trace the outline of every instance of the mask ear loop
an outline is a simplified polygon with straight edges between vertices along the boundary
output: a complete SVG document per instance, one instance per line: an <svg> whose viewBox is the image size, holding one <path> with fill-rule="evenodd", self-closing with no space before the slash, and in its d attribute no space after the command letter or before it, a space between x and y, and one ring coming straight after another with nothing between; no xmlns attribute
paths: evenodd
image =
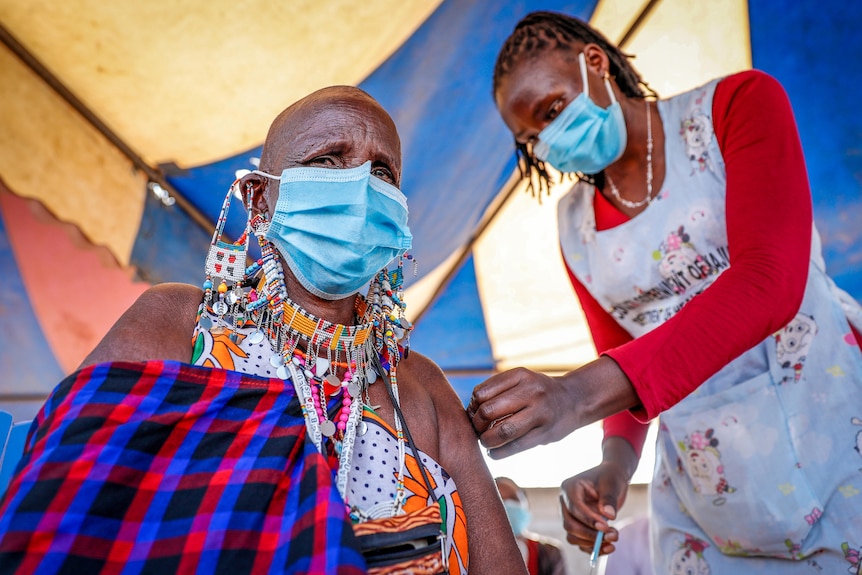
<svg viewBox="0 0 862 575"><path fill-rule="evenodd" d="M587 75L587 70L584 52L579 53L579 60L581 76L583 88L583 92L589 99L589 85ZM609 81L610 76L608 72L606 71L603 77L605 86L606 88L611 102L610 105L617 103L617 99Z"/></svg>
<svg viewBox="0 0 862 575"><path fill-rule="evenodd" d="M605 86L608 92L610 100L610 105L617 103L617 99L611 85L609 81L610 76L608 72L605 72L604 79Z"/></svg>
<svg viewBox="0 0 862 575"><path fill-rule="evenodd" d="M582 51L579 55L579 62L581 75L582 85L582 90L584 95L589 99L589 86L587 74L587 70L585 56Z"/></svg>
<svg viewBox="0 0 862 575"><path fill-rule="evenodd" d="M258 170L253 170L251 173L265 177L274 180L279 181L281 180L281 176L277 176Z"/></svg>

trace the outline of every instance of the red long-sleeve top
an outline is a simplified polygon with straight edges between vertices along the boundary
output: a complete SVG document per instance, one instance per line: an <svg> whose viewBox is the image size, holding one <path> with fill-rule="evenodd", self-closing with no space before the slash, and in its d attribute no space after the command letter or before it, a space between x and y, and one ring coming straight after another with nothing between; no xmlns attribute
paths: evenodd
<svg viewBox="0 0 862 575"><path fill-rule="evenodd" d="M640 456L649 420L682 400L722 367L788 323L798 311L804 294L809 264L812 223L811 197L802 149L789 100L779 82L763 72L752 70L729 76L718 83L713 100L714 132L725 163L727 176L726 221L731 267L667 322L635 340L601 306L569 270L569 275L584 312L598 353L612 357L631 380L642 406L604 419L604 437L624 437ZM600 194L595 194L596 229L607 230L629 219Z"/></svg>

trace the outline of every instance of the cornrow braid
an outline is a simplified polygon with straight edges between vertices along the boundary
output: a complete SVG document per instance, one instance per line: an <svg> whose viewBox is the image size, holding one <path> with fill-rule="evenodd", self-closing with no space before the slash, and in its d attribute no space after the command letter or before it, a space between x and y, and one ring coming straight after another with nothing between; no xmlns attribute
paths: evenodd
<svg viewBox="0 0 862 575"><path fill-rule="evenodd" d="M520 21L502 46L495 64L493 76L493 94L496 95L502 80L521 59L534 57L547 50L574 50L575 42L595 43L609 56L609 74L614 77L617 84L624 95L635 98L657 97L657 93L647 85L629 61L633 56L623 52L600 33L581 20L565 14L538 10L529 14ZM544 162L535 157L531 145L516 142L516 154L521 177L529 179L528 188L534 196L537 190L534 181L538 181L539 197L543 190L548 191L553 182ZM578 173L577 177L602 187L604 179L603 174L591 176Z"/></svg>

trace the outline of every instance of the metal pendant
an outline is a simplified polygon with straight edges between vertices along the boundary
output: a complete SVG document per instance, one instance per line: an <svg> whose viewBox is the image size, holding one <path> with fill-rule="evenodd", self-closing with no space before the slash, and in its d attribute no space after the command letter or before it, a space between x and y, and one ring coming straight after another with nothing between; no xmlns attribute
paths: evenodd
<svg viewBox="0 0 862 575"><path fill-rule="evenodd" d="M206 314L202 314L200 318L199 324L202 329L207 330L211 329L213 325L212 319Z"/></svg>
<svg viewBox="0 0 862 575"><path fill-rule="evenodd" d="M315 375L322 377L330 367L330 363L328 359L318 357L316 358L315 371Z"/></svg>
<svg viewBox="0 0 862 575"><path fill-rule="evenodd" d="M281 379L284 380L288 380L290 377L289 371L287 370L286 366L282 365L282 366L278 367L276 371L276 376Z"/></svg>
<svg viewBox="0 0 862 575"><path fill-rule="evenodd" d="M367 433L368 429L368 424L364 421L362 421L357 428L357 433L359 436L363 436Z"/></svg>
<svg viewBox="0 0 862 575"><path fill-rule="evenodd" d="M375 382L378 376L377 371L371 367L369 367L366 371L366 377L369 384L371 384Z"/></svg>
<svg viewBox="0 0 862 575"><path fill-rule="evenodd" d="M327 437L331 437L335 434L336 430L336 426L333 422L329 420L324 420L320 425L320 430L323 435Z"/></svg>
<svg viewBox="0 0 862 575"><path fill-rule="evenodd" d="M220 317L226 314L228 310L228 306L224 301L218 301L213 306L213 310L216 315Z"/></svg>
<svg viewBox="0 0 862 575"><path fill-rule="evenodd" d="M247 341L251 344L257 344L263 341L265 337L264 333L260 330L256 330L248 336Z"/></svg>
<svg viewBox="0 0 862 575"><path fill-rule="evenodd" d="M351 381L347 386L347 390L351 398L357 398L361 392L361 386L355 382Z"/></svg>
<svg viewBox="0 0 862 575"><path fill-rule="evenodd" d="M278 367L282 366L284 362L283 361L281 357L277 354L273 354L270 358L270 364L274 367Z"/></svg>

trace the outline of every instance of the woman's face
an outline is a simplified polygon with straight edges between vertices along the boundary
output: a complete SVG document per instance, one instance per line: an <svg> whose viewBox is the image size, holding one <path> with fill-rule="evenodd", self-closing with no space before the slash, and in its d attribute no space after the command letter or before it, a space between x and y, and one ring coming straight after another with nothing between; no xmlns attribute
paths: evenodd
<svg viewBox="0 0 862 575"><path fill-rule="evenodd" d="M532 57L522 57L502 79L495 95L496 104L504 121L518 143L533 144L540 131L546 126L573 100L582 93L581 76L578 60L578 49L571 50L555 49L543 51ZM590 97L603 108L610 104L610 100L596 73L588 68L588 80L590 84Z"/></svg>

